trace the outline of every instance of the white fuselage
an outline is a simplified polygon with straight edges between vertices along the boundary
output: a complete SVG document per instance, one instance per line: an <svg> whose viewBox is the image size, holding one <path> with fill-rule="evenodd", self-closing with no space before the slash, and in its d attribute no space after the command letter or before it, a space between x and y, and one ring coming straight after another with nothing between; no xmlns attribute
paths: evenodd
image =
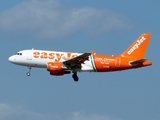
<svg viewBox="0 0 160 120"><path fill-rule="evenodd" d="M10 58L9 56L9 61L13 63L18 65L30 67L43 68L47 68L47 63L50 62L63 62L70 59L78 56L82 54L80 53L63 52L52 51L40 50L24 50L20 51L14 55L13 54ZM82 68L78 71L83 71L86 72L84 71L88 72L86 71L94 72L94 62L91 60L93 59L91 55L89 58L89 60L86 60L83 65L82 63Z"/></svg>

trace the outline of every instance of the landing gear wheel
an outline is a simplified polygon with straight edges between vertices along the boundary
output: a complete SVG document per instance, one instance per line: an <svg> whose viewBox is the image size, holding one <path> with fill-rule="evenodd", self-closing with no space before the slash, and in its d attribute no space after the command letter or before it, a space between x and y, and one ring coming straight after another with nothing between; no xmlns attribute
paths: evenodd
<svg viewBox="0 0 160 120"><path fill-rule="evenodd" d="M77 75L77 72L74 72L72 76L75 82L77 82L79 79Z"/></svg>
<svg viewBox="0 0 160 120"><path fill-rule="evenodd" d="M31 75L28 71L27 74L27 76L30 76Z"/></svg>

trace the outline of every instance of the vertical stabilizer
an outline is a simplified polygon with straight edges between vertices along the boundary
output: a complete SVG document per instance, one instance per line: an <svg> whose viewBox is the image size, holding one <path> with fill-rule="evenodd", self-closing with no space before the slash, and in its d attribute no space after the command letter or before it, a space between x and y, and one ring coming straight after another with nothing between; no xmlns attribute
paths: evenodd
<svg viewBox="0 0 160 120"><path fill-rule="evenodd" d="M145 34L145 33L141 35L128 49L122 54L121 55L125 57L130 57L139 59L143 59L147 48L148 46L148 44L150 40L151 34Z"/></svg>

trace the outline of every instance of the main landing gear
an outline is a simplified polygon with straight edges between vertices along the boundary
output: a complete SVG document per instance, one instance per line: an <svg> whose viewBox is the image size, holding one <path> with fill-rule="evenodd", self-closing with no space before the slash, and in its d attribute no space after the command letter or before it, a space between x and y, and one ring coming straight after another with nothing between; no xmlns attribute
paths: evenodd
<svg viewBox="0 0 160 120"><path fill-rule="evenodd" d="M72 78L73 78L76 83L79 79L77 75L77 72L74 72L72 76Z"/></svg>
<svg viewBox="0 0 160 120"><path fill-rule="evenodd" d="M32 75L31 74L30 71L31 73L31 67L28 67L29 71L25 74L28 76Z"/></svg>

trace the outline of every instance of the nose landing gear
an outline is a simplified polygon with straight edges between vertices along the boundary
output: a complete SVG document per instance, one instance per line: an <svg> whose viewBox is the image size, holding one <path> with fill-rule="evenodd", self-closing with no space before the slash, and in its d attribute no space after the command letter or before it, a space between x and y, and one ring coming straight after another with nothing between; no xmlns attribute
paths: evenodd
<svg viewBox="0 0 160 120"><path fill-rule="evenodd" d="M76 83L79 79L77 75L77 72L74 72L72 76L72 78L73 78Z"/></svg>
<svg viewBox="0 0 160 120"><path fill-rule="evenodd" d="M28 76L32 75L31 74L30 71L31 73L31 67L28 67L29 71L25 74Z"/></svg>

